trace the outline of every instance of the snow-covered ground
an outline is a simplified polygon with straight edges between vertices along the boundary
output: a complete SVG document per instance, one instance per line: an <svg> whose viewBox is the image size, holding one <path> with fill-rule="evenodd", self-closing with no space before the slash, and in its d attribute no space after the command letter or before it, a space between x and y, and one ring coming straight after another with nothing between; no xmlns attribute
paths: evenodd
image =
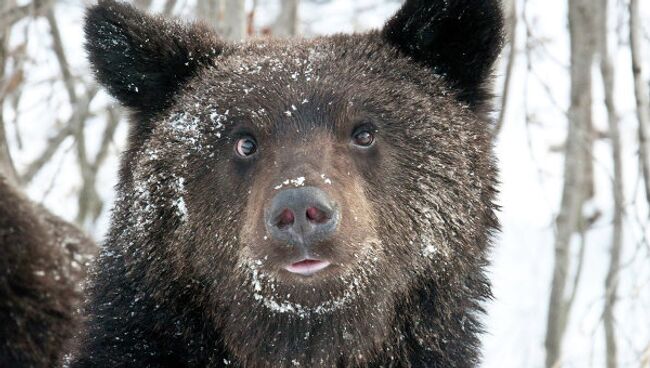
<svg viewBox="0 0 650 368"><path fill-rule="evenodd" d="M495 243L491 272L496 300L488 304L484 342L485 368L543 367L544 355L543 343L553 258L554 218L559 206L562 181L562 155L550 149L562 145L567 125L569 49L565 0L528 0L526 15L533 37L545 43L532 49L532 70L528 72L524 53L526 30L520 26L518 48L519 56L511 86L512 94L505 125L497 143L497 152L501 165L501 219L504 230ZM627 27L612 23L612 46L616 46L617 88L615 95L620 116L623 139L627 206L624 250L619 292L620 300L616 311L621 367L642 367L643 353L650 360L650 248L644 238L650 238L647 209L639 186L640 180L636 156L636 124L629 52L626 46ZM608 140L600 140L595 147L596 196L591 206L603 214L589 233L583 272L564 346L564 367L604 367L604 340L601 316L611 234L611 152ZM24 21L15 28L11 45L18 47L28 36L27 87L18 107L18 125L8 124L13 153L19 171L40 153L58 121L65 121L71 112L63 87L59 82L52 87L46 82L59 76L58 65L53 57L47 23L42 19ZM301 9L302 29L308 35L358 31L380 26L399 6L399 0L332 0L307 2ZM76 212L76 192L80 184L70 137L28 188L31 196L65 218L74 219ZM82 49L81 19L86 2L64 0L56 9L69 60L77 76L90 80L91 76ZM119 153L126 139L126 127L122 123L111 149L111 155L99 174L99 192L108 203L112 202ZM106 120L104 116L96 116L88 122L87 139L92 154L99 141ZM602 90L596 77L595 111L596 125L605 132L607 127ZM278 11L277 1L260 0L259 25L268 24ZM88 229L100 239L108 225L108 204L99 221ZM627 21L622 11L625 4L618 4L616 9L612 8L612 22ZM650 26L650 1L641 1L644 22ZM114 102L102 91L92 107ZM177 13L188 14L190 0L178 2ZM6 105L5 112L8 122L16 116L16 110ZM646 45L646 65L650 66L650 45ZM21 142L16 139L16 128L20 131Z"/></svg>

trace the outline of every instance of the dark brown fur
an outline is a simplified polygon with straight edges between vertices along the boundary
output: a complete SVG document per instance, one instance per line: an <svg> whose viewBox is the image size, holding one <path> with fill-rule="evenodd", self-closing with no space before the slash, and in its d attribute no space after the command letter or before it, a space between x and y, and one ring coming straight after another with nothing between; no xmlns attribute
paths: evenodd
<svg viewBox="0 0 650 368"><path fill-rule="evenodd" d="M70 346L71 338L79 325L80 316L77 310L82 300L81 283L85 276L88 263L96 250L94 243L74 226L53 215L43 208L33 204L0 176L0 367L23 368L48 368L56 366Z"/></svg>
<svg viewBox="0 0 650 368"><path fill-rule="evenodd" d="M130 147L124 158L118 200L105 252L100 257L89 310L91 319L85 332L87 342L73 367L323 367L472 367L478 363L481 303L491 295L484 272L491 233L497 228L493 202L496 181L487 116L491 67L500 47L502 21L498 2L477 0L437 1L409 1L382 32L291 41L257 41L236 45L223 44L201 26L188 27L138 13L131 7L105 0L89 11L86 27L90 54L100 80L135 114ZM270 239L263 225L264 213L275 193L284 188L306 185L320 188L340 206L342 222L335 236L314 246L314 253L334 264L311 278L286 273L282 266L297 257L297 250ZM198 44L203 53L178 79L158 75L156 65L183 65ZM244 160L235 156L233 146L241 135L255 136L260 148L256 157ZM378 141L366 150L351 146L350 138L356 127L372 125ZM173 52L164 45L148 51L144 60L139 47L144 38L168 37L174 31ZM136 86L141 99L163 107L153 114L147 104L132 103ZM142 75L147 87L141 89L133 75ZM109 47L116 38L121 47Z"/></svg>

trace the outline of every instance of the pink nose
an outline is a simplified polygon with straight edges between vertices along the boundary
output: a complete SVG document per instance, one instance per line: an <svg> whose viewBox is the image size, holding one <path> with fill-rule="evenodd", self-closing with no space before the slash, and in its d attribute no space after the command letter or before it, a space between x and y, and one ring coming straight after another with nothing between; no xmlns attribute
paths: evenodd
<svg viewBox="0 0 650 368"><path fill-rule="evenodd" d="M337 228L339 220L338 208L323 191L313 186L293 189L286 189L280 192L274 197L270 206L266 212L266 226L268 232L275 240L305 247L309 247L326 239L333 235Z"/></svg>

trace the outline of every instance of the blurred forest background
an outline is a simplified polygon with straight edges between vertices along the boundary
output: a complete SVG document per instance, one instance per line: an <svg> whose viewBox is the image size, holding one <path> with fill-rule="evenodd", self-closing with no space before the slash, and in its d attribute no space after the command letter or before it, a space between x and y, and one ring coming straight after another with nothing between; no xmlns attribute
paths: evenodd
<svg viewBox="0 0 650 368"><path fill-rule="evenodd" d="M484 367L650 367L650 0L504 0L508 40L497 68L494 139L501 166L502 183L500 200L503 231L495 243L491 276L494 282L495 300L487 305ZM94 83L83 50L82 20L85 0L0 0L0 172L54 212L78 224L100 241L107 228L120 153L126 141L127 124L123 110ZM381 26L400 4L398 0L134 0L136 7L188 19L201 19L216 28L226 38L313 36L335 33L363 31Z"/></svg>

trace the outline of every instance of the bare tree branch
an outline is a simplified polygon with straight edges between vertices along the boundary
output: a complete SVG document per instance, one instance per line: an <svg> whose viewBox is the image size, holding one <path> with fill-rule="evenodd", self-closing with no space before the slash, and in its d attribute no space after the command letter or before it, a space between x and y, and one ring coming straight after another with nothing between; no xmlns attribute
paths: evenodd
<svg viewBox="0 0 650 368"><path fill-rule="evenodd" d="M48 141L46 147L36 160L30 163L25 171L20 177L20 182L24 184L30 183L34 177L49 161L59 148L62 143L70 136L74 133L74 127L78 125L78 121L85 121L90 115L89 106L98 91L98 87L92 86L88 93L74 108L74 113L66 124L53 136Z"/></svg>
<svg viewBox="0 0 650 368"><path fill-rule="evenodd" d="M96 209L101 200L95 186L96 178L96 172L92 168L87 154L84 127L85 119L77 119L73 120L72 132L75 138L77 158L82 179L82 187L78 199L78 212L76 220L78 224L82 225L90 212L97 212ZM46 15L50 27L53 43L53 49L56 55L61 71L63 77L63 81L69 97L70 103L74 106L78 105L78 97L75 90L75 84L64 50L62 41L54 11L51 8Z"/></svg>
<svg viewBox="0 0 650 368"><path fill-rule="evenodd" d="M56 152L65 139L70 135L72 131L70 122L57 132L57 134L48 139L46 147L38 158L31 162L27 167L27 168L20 178L20 182L24 184L29 184L35 176L49 161Z"/></svg>
<svg viewBox="0 0 650 368"><path fill-rule="evenodd" d="M63 78L63 82L69 97L70 103L74 105L77 104L77 95L75 89L75 82L70 71L70 68L64 51L63 44L55 15L53 9L49 9L46 13L46 18L49 25L53 43L52 46L58 61Z"/></svg>
<svg viewBox="0 0 650 368"><path fill-rule="evenodd" d="M0 9L0 24L7 27L11 27L16 23L24 18L31 16L39 16L53 5L54 1L52 0L35 0L26 5L10 7L7 9Z"/></svg>
<svg viewBox="0 0 650 368"><path fill-rule="evenodd" d="M630 48L632 60L632 68L634 79L637 117L639 122L639 157L645 185L645 194L649 205L650 203L650 106L648 93L647 82L644 78L642 56L642 45L641 24L639 12L639 0L630 0L629 9Z"/></svg>
<svg viewBox="0 0 650 368"><path fill-rule="evenodd" d="M608 0L601 0L598 18L600 64L609 128L609 134L612 146L612 157L614 172L612 191L614 202L614 208L613 227L609 269L605 280L605 304L603 312L603 318L606 342L606 354L607 368L616 368L618 365L614 309L617 298L618 278L623 241L624 193L623 164L622 151L618 116L614 101L615 81L614 75L615 73L609 49L608 31Z"/></svg>

